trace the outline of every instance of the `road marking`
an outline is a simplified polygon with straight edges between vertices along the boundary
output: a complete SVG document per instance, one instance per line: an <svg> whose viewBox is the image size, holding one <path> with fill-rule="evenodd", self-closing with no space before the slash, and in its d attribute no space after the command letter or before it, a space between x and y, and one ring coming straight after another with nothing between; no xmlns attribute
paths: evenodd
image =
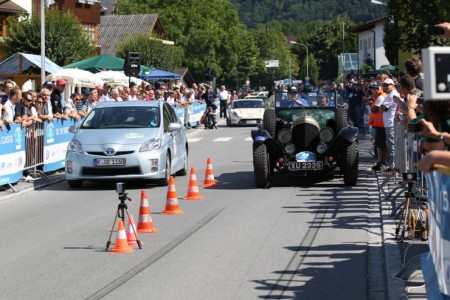
<svg viewBox="0 0 450 300"><path fill-rule="evenodd" d="M193 142L191 143L197 142L203 139L201 138L188 138L188 142Z"/></svg>
<svg viewBox="0 0 450 300"><path fill-rule="evenodd" d="M254 140L250 137L248 137L243 141L249 142L247 141L252 141Z"/></svg>
<svg viewBox="0 0 450 300"><path fill-rule="evenodd" d="M231 140L233 138L231 137L220 137L215 139L214 138L213 142L226 142Z"/></svg>

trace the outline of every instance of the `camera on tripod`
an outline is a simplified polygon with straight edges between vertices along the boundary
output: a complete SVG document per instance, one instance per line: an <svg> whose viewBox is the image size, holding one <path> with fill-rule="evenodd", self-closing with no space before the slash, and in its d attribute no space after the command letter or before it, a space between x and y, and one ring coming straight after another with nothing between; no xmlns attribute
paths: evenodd
<svg viewBox="0 0 450 300"><path fill-rule="evenodd" d="M422 50L422 52L424 75L424 100L445 100L450 99L450 47L430 47Z"/></svg>
<svg viewBox="0 0 450 300"><path fill-rule="evenodd" d="M125 183L121 182L117 182L119 183L116 183L116 192L119 194L124 194L125 192Z"/></svg>

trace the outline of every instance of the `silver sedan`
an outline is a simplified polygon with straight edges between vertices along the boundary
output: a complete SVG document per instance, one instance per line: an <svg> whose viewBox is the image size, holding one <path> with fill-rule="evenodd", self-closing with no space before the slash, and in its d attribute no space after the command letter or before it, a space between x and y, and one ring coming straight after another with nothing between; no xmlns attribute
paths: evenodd
<svg viewBox="0 0 450 300"><path fill-rule="evenodd" d="M160 185L167 186L171 174L186 175L188 171L188 142L181 122L170 105L161 101L127 101L125 102L104 102L95 107L78 127L72 126L69 130L75 134L68 146L65 162L65 175L70 188L80 188L84 180L115 180L142 179L156 182Z"/></svg>

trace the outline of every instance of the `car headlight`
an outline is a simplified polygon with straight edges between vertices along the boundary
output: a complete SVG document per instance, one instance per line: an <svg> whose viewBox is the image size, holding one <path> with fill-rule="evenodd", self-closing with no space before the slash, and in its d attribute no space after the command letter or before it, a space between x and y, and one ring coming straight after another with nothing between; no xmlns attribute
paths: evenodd
<svg viewBox="0 0 450 300"><path fill-rule="evenodd" d="M233 116L238 117L239 117L238 113L235 111L232 112Z"/></svg>
<svg viewBox="0 0 450 300"><path fill-rule="evenodd" d="M284 149L285 149L285 152L289 154L294 154L295 152L295 146L292 144L287 144Z"/></svg>
<svg viewBox="0 0 450 300"><path fill-rule="evenodd" d="M72 139L69 143L67 149L67 151L77 152L78 153L82 153L83 151L81 143L77 140L76 139Z"/></svg>
<svg viewBox="0 0 450 300"><path fill-rule="evenodd" d="M328 143L332 141L334 134L332 129L327 127L322 129L319 134L320 140L324 141L322 142Z"/></svg>
<svg viewBox="0 0 450 300"><path fill-rule="evenodd" d="M161 147L162 143L161 139L150 139L143 143L143 144L140 148L139 152L151 151L152 150L158 149Z"/></svg>
<svg viewBox="0 0 450 300"><path fill-rule="evenodd" d="M316 149L318 153L322 154L326 152L325 151L327 150L327 145L323 143L319 143L319 144Z"/></svg>
<svg viewBox="0 0 450 300"><path fill-rule="evenodd" d="M290 142L292 138L292 134L291 130L284 128L282 129L280 129L277 134L277 138L280 143L285 144Z"/></svg>

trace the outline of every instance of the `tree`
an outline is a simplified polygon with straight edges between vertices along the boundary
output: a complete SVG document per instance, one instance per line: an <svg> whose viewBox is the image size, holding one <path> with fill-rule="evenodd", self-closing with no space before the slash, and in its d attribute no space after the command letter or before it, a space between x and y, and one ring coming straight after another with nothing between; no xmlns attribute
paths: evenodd
<svg viewBox="0 0 450 300"><path fill-rule="evenodd" d="M181 59L183 56L183 49L177 46L166 45L164 44L147 33L143 32L131 34L120 41L115 54L119 57L125 58L127 52L140 52L140 59L142 65L173 71L181 65Z"/></svg>
<svg viewBox="0 0 450 300"><path fill-rule="evenodd" d="M410 51L415 54L420 54L421 49L431 46L437 46L450 45L449 41L439 39L433 36L427 35L427 28L441 22L450 20L450 7L447 0L416 0L412 2L408 0L389 0L387 3L388 20L385 25L384 32L385 32L384 41L386 51L386 55L392 65L397 65L398 50Z"/></svg>
<svg viewBox="0 0 450 300"><path fill-rule="evenodd" d="M252 37L247 30L239 21L236 9L231 4L228 0L194 0L176 1L154 0L144 2L140 0L117 0L116 6L121 14L132 14L155 13L159 14L170 39L177 45L184 49L184 55L181 59L183 66L188 67L198 81L204 81L204 70L208 67L213 67L220 82L234 84L236 71L243 62L248 65L247 76L256 69L258 53Z"/></svg>
<svg viewBox="0 0 450 300"><path fill-rule="evenodd" d="M87 36L82 32L82 28L78 19L70 12L64 12L56 8L53 8L46 11L45 24L45 46L46 56L58 65L63 66L68 64L85 58L94 52L95 47L89 40ZM27 18L21 21L16 17L9 17L7 20L7 36L1 46L2 50L9 56L18 52L22 52L32 54L41 54L40 34L41 20L40 14L33 14L31 18Z"/></svg>

